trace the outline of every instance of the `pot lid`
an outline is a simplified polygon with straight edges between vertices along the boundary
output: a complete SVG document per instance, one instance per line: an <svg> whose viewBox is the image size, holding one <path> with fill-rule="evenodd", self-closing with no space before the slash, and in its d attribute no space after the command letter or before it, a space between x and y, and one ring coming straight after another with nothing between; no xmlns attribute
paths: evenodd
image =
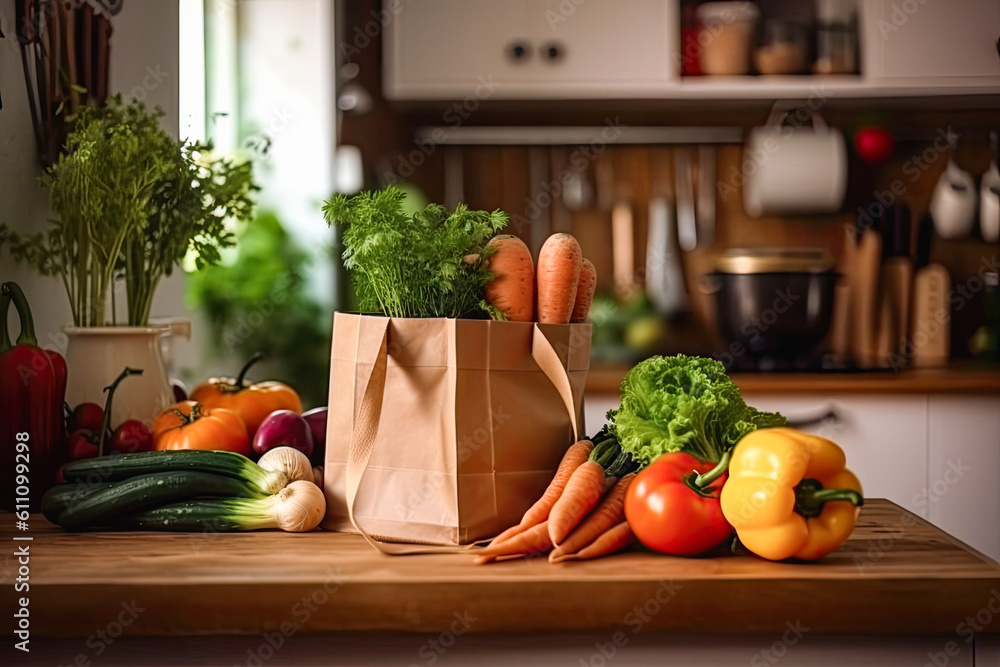
<svg viewBox="0 0 1000 667"><path fill-rule="evenodd" d="M760 248L758 249L734 249L726 250L717 257L715 262L716 270L721 273L738 274L776 273L822 273L832 271L837 261L831 252L820 249Z"/></svg>

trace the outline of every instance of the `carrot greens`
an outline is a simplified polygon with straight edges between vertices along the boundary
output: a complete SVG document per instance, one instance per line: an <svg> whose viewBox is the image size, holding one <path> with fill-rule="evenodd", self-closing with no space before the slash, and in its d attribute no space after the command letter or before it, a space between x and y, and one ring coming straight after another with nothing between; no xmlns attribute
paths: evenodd
<svg viewBox="0 0 1000 667"><path fill-rule="evenodd" d="M406 214L403 204L404 193L396 188L391 187L376 191L365 192L350 198L338 193L325 203L324 214L329 223L343 226L344 262L352 277L361 309L366 312L380 312L391 317L470 317L492 312L484 300L484 288L492 276L485 264L487 242L507 224L507 215L501 211L472 211L461 203L453 212L440 205L432 204L413 214Z"/></svg>

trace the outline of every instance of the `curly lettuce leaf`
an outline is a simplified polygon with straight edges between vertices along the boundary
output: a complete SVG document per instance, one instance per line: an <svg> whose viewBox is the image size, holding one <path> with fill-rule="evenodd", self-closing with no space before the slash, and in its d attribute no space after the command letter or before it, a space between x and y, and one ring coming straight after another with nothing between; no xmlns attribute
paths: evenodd
<svg viewBox="0 0 1000 667"><path fill-rule="evenodd" d="M608 415L613 421L622 448L645 466L662 453L685 451L705 461L717 461L745 435L759 428L783 425L785 421L781 414L761 412L747 405L720 362L706 358L678 355L671 357L653 357L638 364L627 374L621 385L621 408Z"/></svg>

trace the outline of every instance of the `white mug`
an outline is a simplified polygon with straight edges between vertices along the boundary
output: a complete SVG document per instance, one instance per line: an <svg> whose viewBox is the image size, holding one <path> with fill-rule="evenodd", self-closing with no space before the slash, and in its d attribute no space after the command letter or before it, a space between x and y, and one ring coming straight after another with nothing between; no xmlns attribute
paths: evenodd
<svg viewBox="0 0 1000 667"><path fill-rule="evenodd" d="M982 178L980 192L980 229L983 240L989 243L995 243L1000 242L1000 170L996 161L992 161L989 168Z"/></svg>
<svg viewBox="0 0 1000 667"><path fill-rule="evenodd" d="M828 127L818 114L810 112L803 107L796 110L776 105L766 125L752 130L746 144L742 166L744 207L749 216L758 217L765 213L789 214L830 213L839 210L843 204L847 182L847 153L843 133ZM786 119L790 119L792 124L785 124Z"/></svg>
<svg viewBox="0 0 1000 667"><path fill-rule="evenodd" d="M968 237L972 232L977 206L977 194L973 177L957 165L953 159L949 159L946 169L942 174L934 190L929 208L937 235L943 239L956 239Z"/></svg>

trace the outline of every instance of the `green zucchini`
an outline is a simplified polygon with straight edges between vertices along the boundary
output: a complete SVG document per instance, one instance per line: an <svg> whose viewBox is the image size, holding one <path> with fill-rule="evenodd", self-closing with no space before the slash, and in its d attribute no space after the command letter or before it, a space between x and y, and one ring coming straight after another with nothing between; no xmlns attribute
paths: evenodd
<svg viewBox="0 0 1000 667"><path fill-rule="evenodd" d="M68 506L58 517L57 524L68 529L77 529L97 525L103 525L123 514L165 504L206 496L236 498L263 498L269 495L254 485L240 479L199 471L172 471L137 476L115 483Z"/></svg>
<svg viewBox="0 0 1000 667"><path fill-rule="evenodd" d="M110 488L114 484L108 483L94 485L83 483L63 483L55 486L46 491L41 500L41 511L44 517L50 522L57 525L60 514L71 505L98 491Z"/></svg>
<svg viewBox="0 0 1000 667"><path fill-rule="evenodd" d="M68 463L62 471L66 481L110 482L124 480L140 475L165 472L196 471L216 474L245 480L269 495L277 492L287 484L287 478L283 473L265 470L243 455L234 452L211 450L170 450L116 455L79 460Z"/></svg>
<svg viewBox="0 0 1000 667"><path fill-rule="evenodd" d="M139 530L154 530L188 532L224 532L245 531L275 527L275 521L266 510L271 504L257 500L232 499L209 499L184 502L151 508L123 516L115 524L122 527Z"/></svg>

